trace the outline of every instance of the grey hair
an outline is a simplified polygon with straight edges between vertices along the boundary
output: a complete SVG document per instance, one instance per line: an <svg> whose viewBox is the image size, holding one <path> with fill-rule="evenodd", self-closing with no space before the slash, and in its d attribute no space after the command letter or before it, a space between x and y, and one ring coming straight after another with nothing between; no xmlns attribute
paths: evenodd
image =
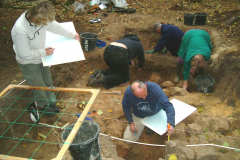
<svg viewBox="0 0 240 160"><path fill-rule="evenodd" d="M140 84L138 86L138 88L142 88L147 89L145 85L142 81L137 80L133 82L132 85L136 83ZM131 92L134 93L134 90L131 85Z"/></svg>
<svg viewBox="0 0 240 160"><path fill-rule="evenodd" d="M153 26L153 32L156 32L156 29L160 27L161 27L162 24L159 22L155 22Z"/></svg>
<svg viewBox="0 0 240 160"><path fill-rule="evenodd" d="M51 2L47 1L41 1L39 2L28 10L27 13L27 18L36 25L47 25L48 22L51 22L55 20L55 11L54 6Z"/></svg>
<svg viewBox="0 0 240 160"><path fill-rule="evenodd" d="M191 60L191 66L198 67L204 67L205 65L205 57L203 55L199 54L198 54L194 56L193 56Z"/></svg>

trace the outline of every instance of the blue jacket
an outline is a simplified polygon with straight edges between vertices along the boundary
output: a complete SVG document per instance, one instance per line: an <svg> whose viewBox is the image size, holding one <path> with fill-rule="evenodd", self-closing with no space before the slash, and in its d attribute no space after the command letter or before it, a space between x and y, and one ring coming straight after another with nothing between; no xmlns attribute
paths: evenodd
<svg viewBox="0 0 240 160"><path fill-rule="evenodd" d="M177 57L179 55L177 54L180 47L180 46L184 32L177 27L172 25L168 25L162 24L161 29L161 37L157 44L154 48L155 53L156 52L159 52L164 49L164 47L165 45L167 49L173 56Z"/></svg>
<svg viewBox="0 0 240 160"><path fill-rule="evenodd" d="M173 128L175 125L175 111L172 104L164 93L159 85L153 82L143 82L147 84L147 88L148 94L145 100L141 98L137 98L131 91L131 86L127 87L123 98L122 105L125 116L128 121L129 122L133 122L131 110L136 117L143 118L150 116L151 116L157 113L162 109L166 112L167 116L167 123L169 123Z"/></svg>

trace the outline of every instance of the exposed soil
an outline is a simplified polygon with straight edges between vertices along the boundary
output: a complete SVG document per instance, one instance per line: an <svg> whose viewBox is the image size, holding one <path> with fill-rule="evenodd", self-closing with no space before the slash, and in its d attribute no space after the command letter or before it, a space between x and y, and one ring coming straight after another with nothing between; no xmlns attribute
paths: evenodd
<svg viewBox="0 0 240 160"><path fill-rule="evenodd" d="M238 19L228 26L224 26L223 23L233 16L240 16L238 3L222 1L217 4L213 3L209 5L208 1L195 8L195 3L192 10L189 9L191 5L186 2L184 8L172 0L162 2L162 7L155 3L151 4L144 0L128 0L129 8L137 8L136 13L120 13L112 12L105 14L93 15L95 14L76 15L65 9L60 4L56 4L57 13L56 20L60 22L73 21L77 32L79 33L90 32L97 34L104 28L98 38L104 41L109 45L110 42L123 38L124 34L132 33L138 35L144 47L144 50L150 50L155 46L161 35L152 34L152 26L156 20L166 23L174 24L184 31L194 28L204 29L211 35L212 43L214 47L211 60L207 62L205 73L210 74L214 77L213 93L209 96L198 92L193 78L190 82L189 95L169 97L170 99L175 98L198 108L200 107L204 109L204 113L208 113L214 116L223 116L236 118L235 123L231 126L231 130L224 135L232 136L233 131L240 129L240 120L239 116L240 112L240 74L239 76L240 62L239 40L240 34L240 20ZM4 137L0 137L0 154L21 157L40 159L50 159L55 158L60 149L61 137L61 130L42 126L23 125L18 123L32 124L31 120L28 112L22 112L31 101L29 98L33 98L31 91L14 90L7 96L10 98L4 98L0 100L0 107L13 109L6 112L10 122L15 122L14 127L15 136L20 139L23 137L30 141L22 141L14 148L17 143L12 139L7 138L13 135L6 121L6 117L0 116L1 123L0 134ZM0 92L10 84L20 84L24 79L15 59L15 54L12 48L11 30L16 20L26 9L14 9L4 7L0 9L0 24L2 24L0 30ZM87 80L92 70L97 69L106 69L107 67L103 60L102 55L104 48L100 48L96 47L94 51L90 52L84 52L86 60L83 61L51 66L53 82L55 87L81 88L92 88L87 86ZM100 126L102 133L121 138L126 127L127 123L121 122L126 120L121 107L122 95L102 94L106 89L99 85L100 92L91 108L91 112L100 110L104 111L102 115L94 116L88 116L95 120ZM137 72L137 65L130 67L130 76L129 85L135 80L152 81L157 83L161 86L164 81L174 81L177 58L168 53L164 55L152 55L146 54L146 61L142 72ZM117 147L118 155L125 159L131 160L164 158L164 148L146 146L135 144L129 145L124 142L113 140ZM82 109L79 104L86 105L78 102L88 101L91 95L90 94L61 92L56 94L59 101L63 99L66 110L61 108L61 112L72 114L81 113ZM208 16L206 25L185 26L183 20L183 13L198 13L202 11L208 12ZM65 115L59 114L51 119L43 115L40 122L48 124L62 126L69 122L73 124L78 117L74 115ZM156 133L151 136L146 135L144 131L138 142L157 144L164 144L167 139L166 135L160 136ZM43 138L38 134L49 135L46 140L52 144L44 143L38 148ZM101 23L90 24L89 19L96 18L102 18ZM110 90L118 90L124 93L126 86L119 86ZM225 9L230 4L234 5L228 13ZM180 15L182 16L181 21L176 22L176 18ZM16 101L12 97L18 97L22 97ZM138 64L138 60L134 59L135 64ZM186 124L191 121L187 119ZM114 112L109 112L110 108ZM25 81L23 84L28 85ZM109 118L113 120L105 119ZM235 134L239 138L240 136Z"/></svg>

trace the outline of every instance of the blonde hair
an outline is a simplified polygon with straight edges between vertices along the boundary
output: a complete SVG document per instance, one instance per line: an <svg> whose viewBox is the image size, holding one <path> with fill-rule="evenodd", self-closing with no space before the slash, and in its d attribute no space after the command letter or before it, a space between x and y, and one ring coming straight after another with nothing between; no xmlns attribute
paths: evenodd
<svg viewBox="0 0 240 160"><path fill-rule="evenodd" d="M48 1L41 1L34 6L28 10L27 15L28 19L36 25L47 25L48 22L51 22L55 20L55 12L54 7L52 3Z"/></svg>
<svg viewBox="0 0 240 160"><path fill-rule="evenodd" d="M193 56L191 60L191 66L194 67L192 66L197 67L204 67L205 65L205 57L203 55L199 54L198 54L194 56Z"/></svg>

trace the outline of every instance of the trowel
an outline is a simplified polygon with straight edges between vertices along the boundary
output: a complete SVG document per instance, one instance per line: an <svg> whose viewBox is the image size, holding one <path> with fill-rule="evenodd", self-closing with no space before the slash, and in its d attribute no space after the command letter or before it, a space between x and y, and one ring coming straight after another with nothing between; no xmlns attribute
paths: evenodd
<svg viewBox="0 0 240 160"><path fill-rule="evenodd" d="M49 125L44 123L40 123L38 109L37 111L37 106L33 103L29 106L28 107L28 111L30 112L30 116L31 120L35 123L36 121L36 125L37 124L43 125L55 128L63 129L66 127L60 127Z"/></svg>
<svg viewBox="0 0 240 160"><path fill-rule="evenodd" d="M120 91L114 91L108 92L106 91L102 93L107 94L112 94L121 95L123 93Z"/></svg>

